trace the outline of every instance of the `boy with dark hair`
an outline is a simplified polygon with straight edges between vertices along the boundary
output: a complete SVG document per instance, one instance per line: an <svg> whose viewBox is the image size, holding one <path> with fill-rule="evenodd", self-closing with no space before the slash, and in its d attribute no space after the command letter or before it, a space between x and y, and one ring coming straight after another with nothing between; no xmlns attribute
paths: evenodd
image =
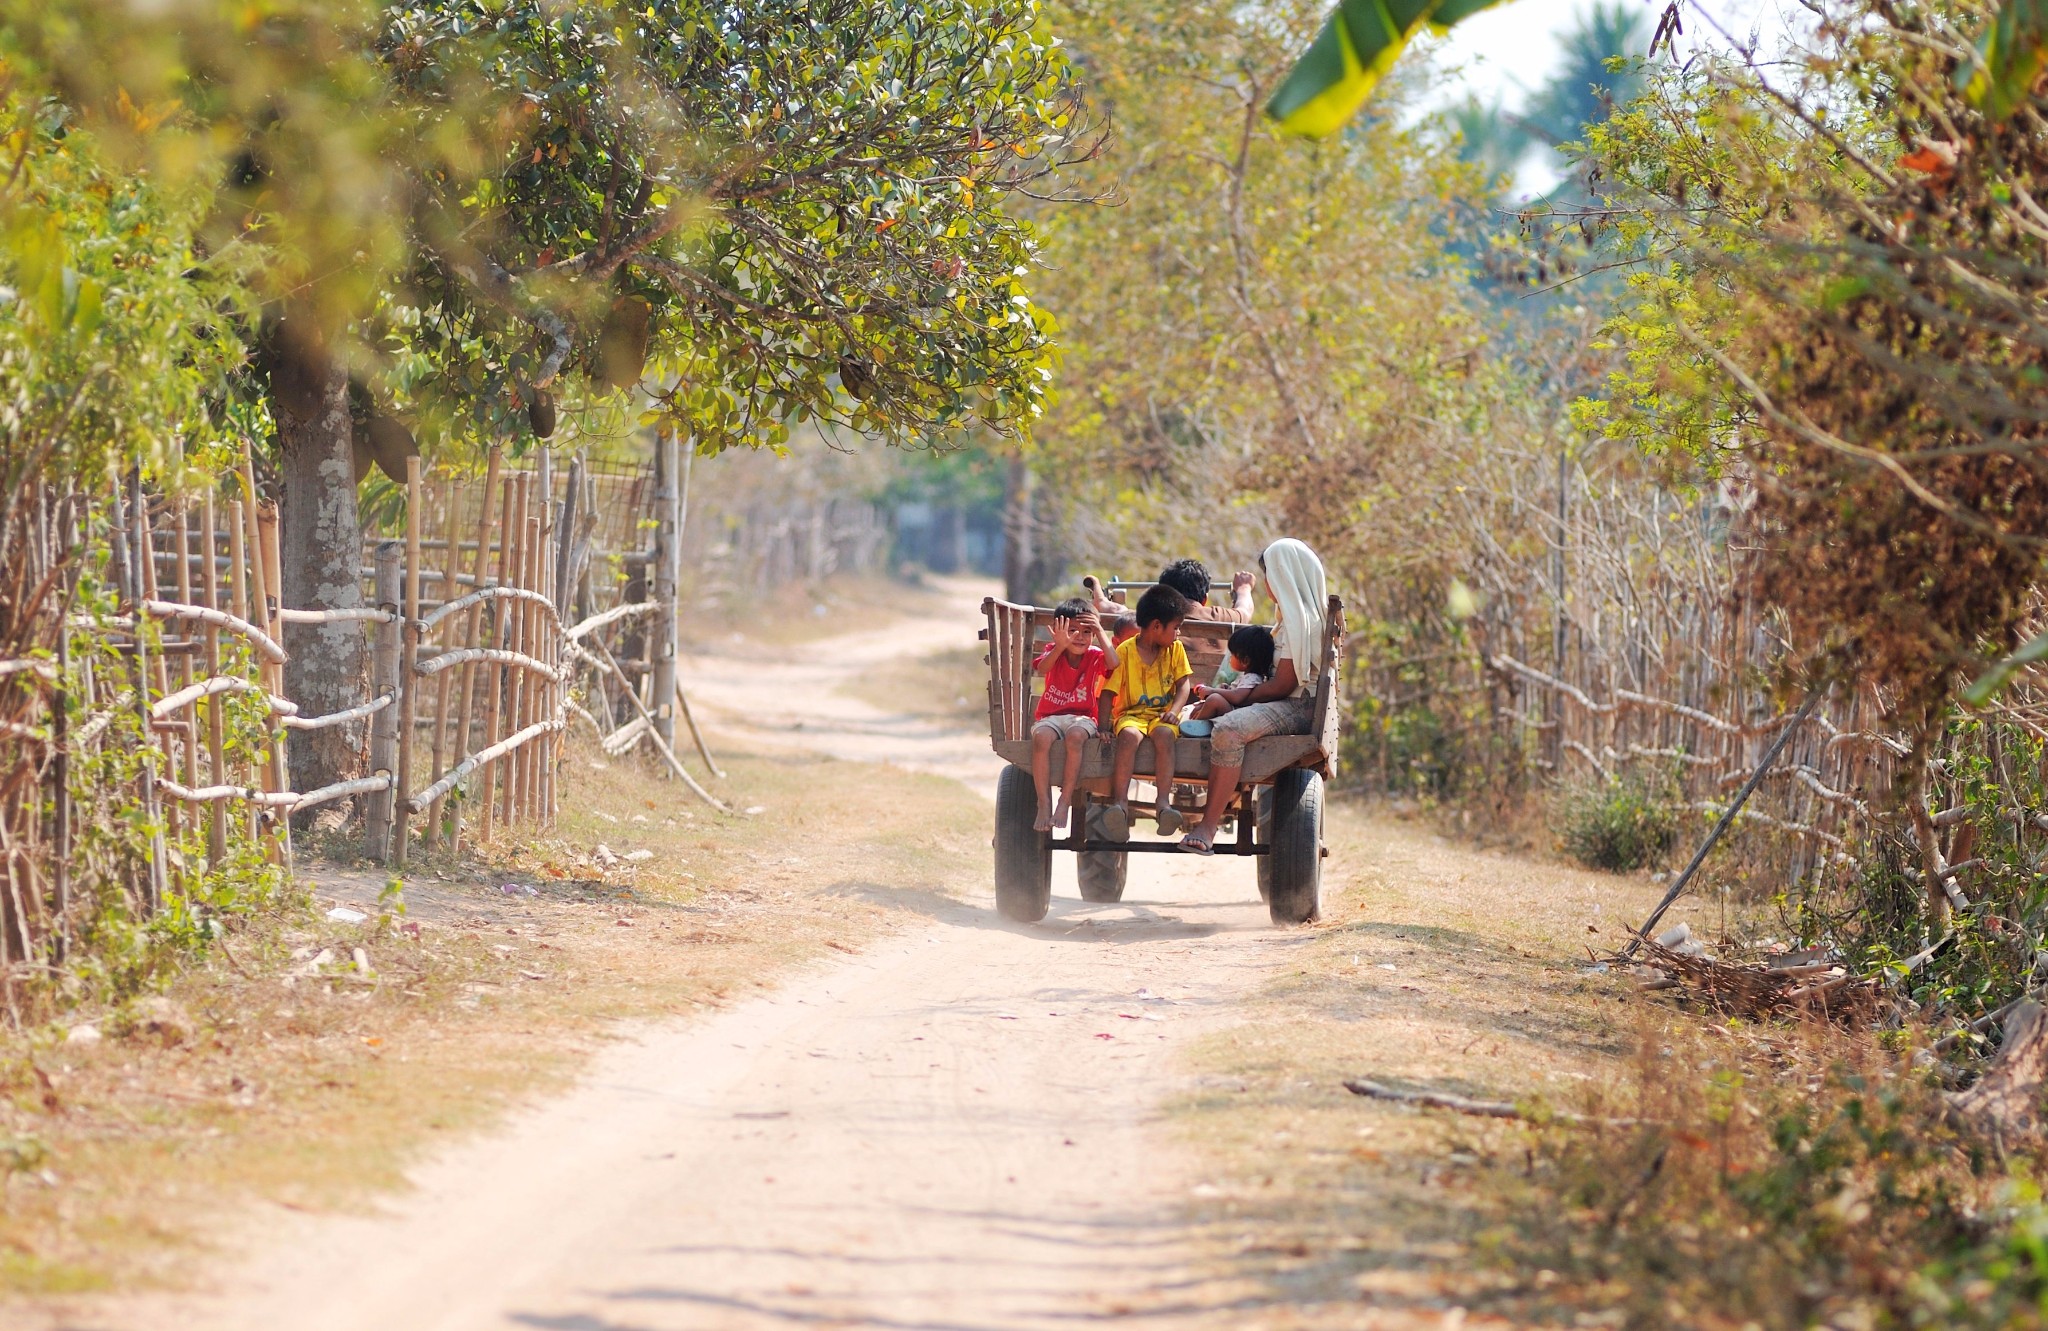
<svg viewBox="0 0 2048 1331"><path fill-rule="evenodd" d="M1190 608L1186 597L1172 588L1158 584L1141 595L1134 612L1138 633L1116 647L1114 667L1102 687L1104 697L1114 699L1114 739L1111 803L1104 818L1112 840L1126 839L1130 824L1129 792L1138 750L1149 736L1155 746L1155 780L1159 794L1152 813L1162 834L1170 834L1181 826L1180 815L1169 804L1174 774L1174 745L1179 737L1177 727L1192 687L1192 671L1178 631Z"/></svg>
<svg viewBox="0 0 2048 1331"><path fill-rule="evenodd" d="M1229 606L1209 606L1206 600L1212 588L1209 572L1199 560L1184 557L1169 564L1160 573L1158 583L1179 592L1190 603L1186 618L1232 623L1250 623L1253 617L1252 590L1256 579L1250 571L1241 571L1233 575ZM1110 600L1096 579L1090 576L1082 579L1083 585L1093 599L1098 615L1105 617L1116 613L1116 603Z"/></svg>
<svg viewBox="0 0 2048 1331"><path fill-rule="evenodd" d="M1034 716L1032 731L1032 767L1039 805L1034 830L1047 833L1066 823L1088 740L1097 734L1098 696L1109 668L1110 643L1093 611L1079 598L1064 601L1054 608L1050 644L1033 662L1033 670L1046 678ZM1050 750L1056 740L1064 741L1064 779L1056 808L1050 793Z"/></svg>

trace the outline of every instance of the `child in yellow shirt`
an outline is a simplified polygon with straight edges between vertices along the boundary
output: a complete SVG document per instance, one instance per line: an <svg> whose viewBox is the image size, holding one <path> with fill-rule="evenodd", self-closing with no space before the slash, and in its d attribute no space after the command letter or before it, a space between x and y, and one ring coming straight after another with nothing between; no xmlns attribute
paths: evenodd
<svg viewBox="0 0 2048 1331"><path fill-rule="evenodd" d="M1112 802L1104 818L1112 839L1125 839L1130 825L1129 791L1139 748L1149 736L1155 745L1155 779L1159 795L1152 812L1162 835L1179 830L1182 819L1169 803L1175 769L1174 746L1179 737L1177 726L1188 701L1193 681L1192 670L1178 632L1190 606L1185 597L1167 586L1157 585L1144 592L1135 609L1137 636L1117 644L1114 667L1102 687L1102 696L1114 701Z"/></svg>

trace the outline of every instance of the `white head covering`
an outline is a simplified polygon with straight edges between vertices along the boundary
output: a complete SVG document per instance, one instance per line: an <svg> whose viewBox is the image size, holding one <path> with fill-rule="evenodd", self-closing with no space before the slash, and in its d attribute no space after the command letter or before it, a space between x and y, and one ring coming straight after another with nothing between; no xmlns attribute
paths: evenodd
<svg viewBox="0 0 2048 1331"><path fill-rule="evenodd" d="M1298 681L1304 686L1313 686L1320 669L1328 600L1325 571L1318 557L1303 541L1285 537L1269 545L1260 560L1271 592L1280 608L1288 646Z"/></svg>

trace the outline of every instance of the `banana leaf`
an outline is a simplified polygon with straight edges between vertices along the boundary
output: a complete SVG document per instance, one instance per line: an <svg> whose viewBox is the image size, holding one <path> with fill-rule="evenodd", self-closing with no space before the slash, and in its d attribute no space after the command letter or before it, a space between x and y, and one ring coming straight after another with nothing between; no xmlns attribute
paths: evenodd
<svg viewBox="0 0 2048 1331"><path fill-rule="evenodd" d="M1313 137L1326 136L1343 126L1357 111L1412 38L1426 28L1437 32L1502 0L1341 0L1338 8L1271 98L1266 111L1286 131Z"/></svg>

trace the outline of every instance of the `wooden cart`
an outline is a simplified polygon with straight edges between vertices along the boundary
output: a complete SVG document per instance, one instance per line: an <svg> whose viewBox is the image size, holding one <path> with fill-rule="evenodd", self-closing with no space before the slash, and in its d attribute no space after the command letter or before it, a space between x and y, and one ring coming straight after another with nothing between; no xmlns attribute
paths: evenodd
<svg viewBox="0 0 2048 1331"><path fill-rule="evenodd" d="M1006 917L1026 923L1042 920L1049 907L1052 851L1076 852L1080 894L1086 901L1115 902L1123 895L1130 852L1177 852L1177 841L1112 840L1104 820L1112 762L1108 739L1089 739L1069 833L1062 838L1035 831L1036 797L1031 771L1031 727L1038 689L1030 663L1048 641L1052 611L990 598L984 600L992 746L1007 763L998 780L994 849L998 908ZM1265 737L1249 744L1234 809L1235 838L1217 840L1215 854L1255 856L1258 887L1275 923L1293 925L1318 918L1320 902L1324 782L1334 774L1341 711L1338 684L1344 632L1343 603L1333 595L1309 734ZM1207 683L1225 658L1225 643L1236 625L1191 619L1183 622L1181 635L1197 680ZM1176 806L1191 814L1200 806L1192 788L1207 785L1210 740L1181 738L1175 751ZM1136 772L1141 778L1151 774L1153 751L1149 743L1139 750ZM1064 739L1051 749L1051 771L1063 772Z"/></svg>

